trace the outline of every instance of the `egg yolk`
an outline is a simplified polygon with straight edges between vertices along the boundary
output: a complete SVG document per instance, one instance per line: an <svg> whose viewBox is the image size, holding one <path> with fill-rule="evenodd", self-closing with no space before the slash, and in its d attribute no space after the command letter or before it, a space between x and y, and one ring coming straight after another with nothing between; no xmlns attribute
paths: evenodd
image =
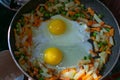
<svg viewBox="0 0 120 80"><path fill-rule="evenodd" d="M54 48L49 48L45 50L44 55L44 59L45 63L52 65L56 65L60 63L62 60L63 56L61 51L57 48L56 48L52 47Z"/></svg>
<svg viewBox="0 0 120 80"><path fill-rule="evenodd" d="M51 33L55 35L59 35L63 34L66 30L66 26L65 22L59 19L55 19L51 21L48 27L49 27L50 34Z"/></svg>

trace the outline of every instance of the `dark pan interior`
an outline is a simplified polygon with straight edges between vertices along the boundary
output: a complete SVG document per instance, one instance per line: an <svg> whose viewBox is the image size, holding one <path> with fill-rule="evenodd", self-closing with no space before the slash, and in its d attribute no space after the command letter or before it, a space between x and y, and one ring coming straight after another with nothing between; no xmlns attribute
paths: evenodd
<svg viewBox="0 0 120 80"><path fill-rule="evenodd" d="M114 27L115 31L114 42L115 40L115 45L112 49L112 53L109 58L109 60L101 72L102 75L104 75L103 78L107 75L108 75L108 73L112 70L116 63L119 57L120 42L119 39L120 41L119 27L115 19L111 13L102 3L97 0L80 0L82 1L80 2L85 4L85 6L89 7L89 6L93 8L96 12L96 13L100 13L104 15L104 16L103 20L108 24L109 24ZM19 65L16 61L14 57L15 44L14 35L13 29L14 29L16 22L19 18L20 18L21 14L31 12L32 10L36 8L36 6L40 3L44 3L44 0L32 0L25 5L19 10L18 11L13 19L9 28L8 37L8 42L9 48L13 57L13 58L17 64L18 67Z"/></svg>

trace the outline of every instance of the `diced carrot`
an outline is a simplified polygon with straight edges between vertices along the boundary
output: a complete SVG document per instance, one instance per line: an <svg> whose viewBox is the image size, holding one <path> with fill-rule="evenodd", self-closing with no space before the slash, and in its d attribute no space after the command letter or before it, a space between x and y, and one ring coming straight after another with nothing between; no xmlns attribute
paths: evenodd
<svg viewBox="0 0 120 80"><path fill-rule="evenodd" d="M106 25L106 23L103 27L107 28L111 28L111 26L110 25Z"/></svg>
<svg viewBox="0 0 120 80"><path fill-rule="evenodd" d="M26 40L23 45L23 46L28 47L30 46L28 42Z"/></svg>
<svg viewBox="0 0 120 80"><path fill-rule="evenodd" d="M46 10L48 10L48 6L46 5L44 6Z"/></svg>
<svg viewBox="0 0 120 80"><path fill-rule="evenodd" d="M49 2L54 2L54 0L49 0Z"/></svg>
<svg viewBox="0 0 120 80"><path fill-rule="evenodd" d="M102 22L100 22L100 25L103 26L105 24L102 20Z"/></svg>
<svg viewBox="0 0 120 80"><path fill-rule="evenodd" d="M111 54L111 51L106 50L105 52L108 54Z"/></svg>
<svg viewBox="0 0 120 80"><path fill-rule="evenodd" d="M23 65L25 64L25 60L23 59L21 60L20 58L19 62L22 66Z"/></svg>
<svg viewBox="0 0 120 80"><path fill-rule="evenodd" d="M94 28L90 28L90 32L99 31L102 29L100 27L96 27Z"/></svg>
<svg viewBox="0 0 120 80"><path fill-rule="evenodd" d="M80 0L74 0L76 4L80 4Z"/></svg>
<svg viewBox="0 0 120 80"><path fill-rule="evenodd" d="M86 74L86 75L82 77L82 80L86 80L90 77L92 76L90 74Z"/></svg>
<svg viewBox="0 0 120 80"><path fill-rule="evenodd" d="M101 75L99 76L95 79L93 80L100 80L100 79L102 76Z"/></svg>
<svg viewBox="0 0 120 80"><path fill-rule="evenodd" d="M75 12L79 13L79 9L77 8L75 8Z"/></svg>
<svg viewBox="0 0 120 80"><path fill-rule="evenodd" d="M95 37L90 37L91 40L95 41Z"/></svg>
<svg viewBox="0 0 120 80"><path fill-rule="evenodd" d="M75 12L73 11L68 11L68 14L71 16L75 15Z"/></svg>
<svg viewBox="0 0 120 80"><path fill-rule="evenodd" d="M91 62L89 65L90 69L91 68L94 66Z"/></svg>
<svg viewBox="0 0 120 80"><path fill-rule="evenodd" d="M34 21L33 26L38 27L39 27L39 26L42 21L41 19L40 21L40 18L36 16L34 19Z"/></svg>
<svg viewBox="0 0 120 80"><path fill-rule="evenodd" d="M89 20L87 24L88 26L92 26L94 22L91 20Z"/></svg>
<svg viewBox="0 0 120 80"><path fill-rule="evenodd" d="M38 11L40 7L40 6L39 4L35 10Z"/></svg>
<svg viewBox="0 0 120 80"><path fill-rule="evenodd" d="M78 80L82 80L82 79L86 74L84 72L83 74L79 76Z"/></svg>
<svg viewBox="0 0 120 80"><path fill-rule="evenodd" d="M94 14L94 10L92 8L88 7L87 11L88 9L88 11L86 12L91 13L89 14L93 16Z"/></svg>
<svg viewBox="0 0 120 80"><path fill-rule="evenodd" d="M92 50L90 50L90 54L95 55L97 55L97 53L96 53Z"/></svg>
<svg viewBox="0 0 120 80"><path fill-rule="evenodd" d="M114 29L110 29L110 36L113 36L114 34Z"/></svg>
<svg viewBox="0 0 120 80"><path fill-rule="evenodd" d="M36 75L38 74L38 69L36 68L34 68L33 74Z"/></svg>
<svg viewBox="0 0 120 80"><path fill-rule="evenodd" d="M98 50L101 51L104 49L104 46L103 46Z"/></svg>

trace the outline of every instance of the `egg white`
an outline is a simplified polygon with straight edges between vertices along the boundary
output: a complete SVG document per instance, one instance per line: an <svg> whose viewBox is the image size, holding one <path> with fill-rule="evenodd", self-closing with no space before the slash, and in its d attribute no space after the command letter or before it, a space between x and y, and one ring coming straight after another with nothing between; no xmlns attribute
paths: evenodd
<svg viewBox="0 0 120 80"><path fill-rule="evenodd" d="M84 41L88 40L89 36L90 38L89 32L84 31L88 28L86 24L84 24L80 25L78 22L74 21L72 21L60 15L56 15L52 17L51 18L51 19L45 22L43 22L39 28L42 32L43 35L44 33L44 36L48 38L50 43L64 46L70 46L78 43L82 41L84 42ZM49 23L50 23L52 19L59 19L65 22L67 28L65 33L61 35L54 35L50 33L48 29Z"/></svg>
<svg viewBox="0 0 120 80"><path fill-rule="evenodd" d="M61 16L61 15L58 15L54 16L49 20L42 23L41 24L38 29L33 29L33 45L34 43L33 56L35 58L39 58L41 62L45 62L43 60L44 51L48 48L52 47L56 47L60 49L63 53L63 59L61 63L55 66L47 65L48 66L52 68L55 68L59 70L69 67L74 67L72 66L76 67L78 63L82 58L83 60L83 57L88 55L89 54L89 50L92 50L92 45L87 41L90 37L90 33L88 32L86 32L87 27L88 28L86 24L82 23L82 24L77 23L79 22L72 21L68 19ZM48 29L48 25L50 21L51 20L53 19L59 19L63 20L66 24L67 29L65 33L61 35L57 36L51 34Z"/></svg>

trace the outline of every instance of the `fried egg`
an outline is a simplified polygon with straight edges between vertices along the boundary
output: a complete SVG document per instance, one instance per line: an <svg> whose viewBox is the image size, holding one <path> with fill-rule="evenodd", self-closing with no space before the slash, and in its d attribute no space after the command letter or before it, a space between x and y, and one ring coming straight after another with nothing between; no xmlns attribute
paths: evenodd
<svg viewBox="0 0 120 80"><path fill-rule="evenodd" d="M78 62L82 59L83 59L83 57L88 55L89 54L89 50L92 50L92 45L87 41L90 37L90 33L85 30L88 28L86 24L82 23L79 23L75 21L73 21L64 17L60 15L56 15L52 17L50 17L52 18L46 21L42 22L38 29L33 29L33 45L34 43L33 55L35 58L39 58L41 62L46 62L49 67L58 69L59 70L69 67L77 66ZM53 47L60 50L62 52L55 54L51 53L54 52L56 51L49 51L49 53L45 53L46 50ZM51 58L50 60L51 56L57 56L58 58L52 59ZM45 54L50 54L46 56L48 57L47 58L43 56L47 55ZM58 60L60 58L61 59L57 62L54 60ZM52 30L51 28L52 26ZM56 28L57 26L57 30ZM54 65L51 65L52 64Z"/></svg>

